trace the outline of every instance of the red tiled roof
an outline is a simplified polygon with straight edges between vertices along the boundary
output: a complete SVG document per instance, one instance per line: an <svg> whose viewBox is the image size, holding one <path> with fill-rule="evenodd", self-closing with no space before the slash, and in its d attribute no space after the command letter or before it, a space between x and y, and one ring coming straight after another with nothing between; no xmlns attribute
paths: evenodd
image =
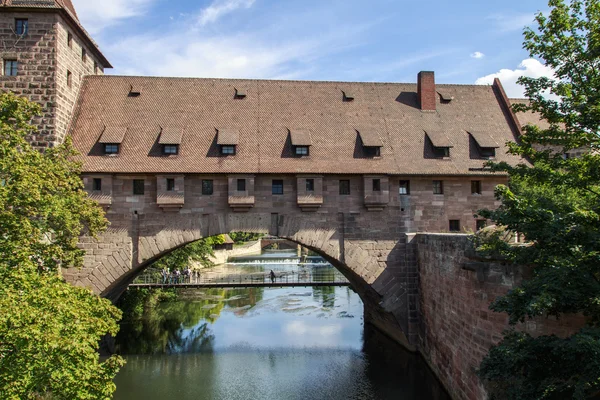
<svg viewBox="0 0 600 400"><path fill-rule="evenodd" d="M417 105L417 84L210 79L97 76L87 76L84 81L71 128L71 133L85 172L140 173L328 173L343 174L454 175L482 174L483 159L475 159L468 131L484 132L496 139L502 147L496 153L496 159L514 164L521 160L505 153L504 142L516 140L516 134L495 87L470 85L436 85L454 100L443 105L437 95L437 112L422 112ZM181 126L184 130L178 156L162 157L154 148L157 138L157 126ZM128 127L118 156L104 156L97 142L103 125ZM444 132L453 145L447 160L427 156L424 132ZM382 145L380 158L364 157L357 130L366 127L380 135ZM290 144L288 128L311 131L311 151L308 157L294 157ZM239 131L236 155L223 157L219 154L216 131L220 126ZM234 87L243 87L247 96L244 100L233 99ZM131 84L143 88L138 98L127 96ZM351 102L342 101L341 90L351 91L356 98Z"/></svg>

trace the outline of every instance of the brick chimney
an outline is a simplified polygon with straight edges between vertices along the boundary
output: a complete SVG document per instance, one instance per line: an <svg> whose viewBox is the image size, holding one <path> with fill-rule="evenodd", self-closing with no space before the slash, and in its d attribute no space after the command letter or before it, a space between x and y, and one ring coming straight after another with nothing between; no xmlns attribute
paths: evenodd
<svg viewBox="0 0 600 400"><path fill-rule="evenodd" d="M436 90L434 72L432 71L421 71L418 75L418 86L417 91L420 108L423 111L436 111Z"/></svg>

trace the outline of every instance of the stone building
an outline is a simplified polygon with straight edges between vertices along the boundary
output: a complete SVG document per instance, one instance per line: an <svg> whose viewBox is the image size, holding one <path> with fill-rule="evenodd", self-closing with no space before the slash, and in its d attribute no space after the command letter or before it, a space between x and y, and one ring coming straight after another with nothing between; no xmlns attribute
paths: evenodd
<svg viewBox="0 0 600 400"><path fill-rule="evenodd" d="M379 223L390 224L399 232L436 231L474 231L486 223L475 216L478 209L498 206L493 195L495 185L506 182L506 176L490 173L483 164L490 159L515 163L520 160L505 153L505 142L516 140L521 127L498 80L491 86L459 85L436 85L433 72L420 72L416 84L165 78L103 76L104 69L112 67L80 23L70 0L4 0L0 10L2 44L2 87L42 104L45 113L35 121L40 131L30 139L33 145L42 148L59 143L70 133L81 156L86 190L106 208L108 215L143 214L281 213L300 211L307 214L370 213L374 231Z"/></svg>
<svg viewBox="0 0 600 400"><path fill-rule="evenodd" d="M41 149L54 146L64 140L78 94L85 76L103 74L104 68L112 68L110 64L91 37L84 29L70 0L0 0L0 59L2 71L0 78L0 87L5 91L11 91L41 104L43 108L43 114L33 122L39 131L30 138L32 144Z"/></svg>

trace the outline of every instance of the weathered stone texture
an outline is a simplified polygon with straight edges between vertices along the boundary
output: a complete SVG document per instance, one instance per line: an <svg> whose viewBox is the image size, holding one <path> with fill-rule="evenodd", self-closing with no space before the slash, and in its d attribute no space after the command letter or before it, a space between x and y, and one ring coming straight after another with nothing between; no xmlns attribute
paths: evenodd
<svg viewBox="0 0 600 400"><path fill-rule="evenodd" d="M503 295L522 280L522 269L469 259L468 235L420 234L413 239L417 256L420 287L419 294L420 322L419 350L453 397L457 399L481 400L486 398L486 393L475 372L490 347L500 341L502 332L509 327L507 315L490 312L489 305L497 297ZM535 336L552 333L562 336L570 334L581 327L585 322L582 316L567 316L558 320L551 318L542 318L531 320L517 327Z"/></svg>
<svg viewBox="0 0 600 400"><path fill-rule="evenodd" d="M67 47L67 37L68 25L58 13L52 11L46 12L9 12L1 11L0 16L0 39L2 46L0 55L2 64L0 79L0 86L3 91L10 91L42 105L42 115L34 119L33 123L37 129L37 133L28 139L35 148L43 149L60 143L64 140L83 76L94 74L94 58L88 49L87 63L83 63L81 55L81 40L74 34L73 49ZM15 18L27 18L29 26L27 35L20 36L15 33ZM18 60L18 76L5 76L4 71L4 60ZM66 87L67 69L72 72L72 88ZM103 72L99 66L98 73Z"/></svg>

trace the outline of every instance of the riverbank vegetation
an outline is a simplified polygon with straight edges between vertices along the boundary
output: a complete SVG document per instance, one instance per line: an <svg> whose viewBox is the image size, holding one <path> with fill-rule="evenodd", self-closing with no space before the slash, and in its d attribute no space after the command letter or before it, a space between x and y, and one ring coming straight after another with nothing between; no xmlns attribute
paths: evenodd
<svg viewBox="0 0 600 400"><path fill-rule="evenodd" d="M492 303L491 310L507 313L512 326L534 317L556 317L580 313L587 317L587 326L567 337L545 336L534 337L517 329L506 332L502 343L492 348L480 367L480 376L487 382L491 399L585 399L600 392L600 89L600 2L596 0L578 1L550 0L550 14L539 13L536 18L537 30L525 29L525 47L532 56L543 59L555 72L555 78L520 78L519 82L525 86L529 102L514 106L516 112L535 112L544 120L543 127L527 125L519 142L510 144L510 152L525 158L533 165L512 167L506 164L490 164L494 170L508 172L510 176L510 185L496 188L496 195L503 205L495 211L482 211L481 215L525 237L531 245L517 247L499 244L494 249L516 264L533 266L533 277Z"/></svg>
<svg viewBox="0 0 600 400"><path fill-rule="evenodd" d="M60 277L60 267L81 266L84 252L76 246L81 234L94 235L106 228L107 223L101 208L86 196L80 176L80 165L72 160L75 153L68 138L64 144L41 153L31 147L26 140L27 135L36 133L36 129L29 124L33 117L41 113L40 106L10 93L1 93L0 101L0 310L0 398L9 400L46 398L59 399L109 399L116 388L112 380L124 362L119 356L113 356L101 362L98 355L99 341L107 334L116 334L121 312L108 301L93 294L90 290L71 286Z"/></svg>

